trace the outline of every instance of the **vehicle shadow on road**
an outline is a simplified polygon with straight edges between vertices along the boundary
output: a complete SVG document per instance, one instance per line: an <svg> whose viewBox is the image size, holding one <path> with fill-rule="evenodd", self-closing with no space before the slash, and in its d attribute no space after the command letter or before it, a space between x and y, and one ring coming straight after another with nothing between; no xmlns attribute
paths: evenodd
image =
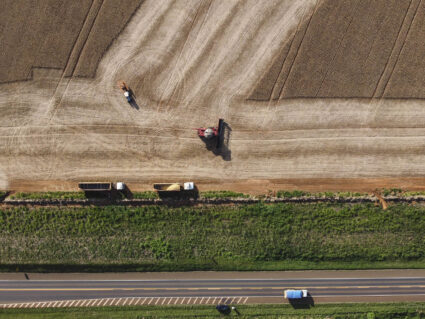
<svg viewBox="0 0 425 319"><path fill-rule="evenodd" d="M223 160L227 161L231 161L230 139L232 130L230 126L227 122L223 122L223 127L221 135L215 138L211 139L200 138L204 142L207 149L217 156L221 156Z"/></svg>
<svg viewBox="0 0 425 319"><path fill-rule="evenodd" d="M314 300L310 294L305 298L299 299L289 299L289 302L294 309L309 309L313 307L314 307Z"/></svg>

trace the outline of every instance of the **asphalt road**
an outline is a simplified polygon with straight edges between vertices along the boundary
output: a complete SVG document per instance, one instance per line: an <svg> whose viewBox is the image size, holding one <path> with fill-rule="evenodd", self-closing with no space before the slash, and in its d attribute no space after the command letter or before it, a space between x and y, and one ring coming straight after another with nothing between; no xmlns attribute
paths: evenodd
<svg viewBox="0 0 425 319"><path fill-rule="evenodd" d="M191 280L74 280L0 280L0 303L21 302L34 302L58 300L88 299L99 298L152 297L197 297L244 296L269 298L282 297L285 289L293 288L298 289L308 289L312 298L325 297L329 298L338 297L397 296L403 297L408 296L425 296L425 277L388 277L384 278L330 278L325 279L309 278L283 279L217 279L207 280L203 279Z"/></svg>

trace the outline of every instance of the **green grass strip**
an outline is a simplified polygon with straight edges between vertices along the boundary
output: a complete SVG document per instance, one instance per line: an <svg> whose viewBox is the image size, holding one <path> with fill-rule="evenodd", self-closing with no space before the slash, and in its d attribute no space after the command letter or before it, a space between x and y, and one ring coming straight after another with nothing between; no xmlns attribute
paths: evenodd
<svg viewBox="0 0 425 319"><path fill-rule="evenodd" d="M247 318L315 318L319 319L323 318L374 319L403 318L425 318L425 303L353 303L351 304L317 304L307 309L295 309L290 305L286 304L276 305L245 305L237 306L240 316L233 312L228 317ZM86 308L42 309L8 309L0 310L0 318L16 318L35 319L44 318L48 319L59 318L63 319L82 318L94 319L101 318L121 318L125 319L148 318L218 318L223 317L216 311L214 306L140 306L138 307L120 307Z"/></svg>
<svg viewBox="0 0 425 319"><path fill-rule="evenodd" d="M421 268L425 266L425 207L421 205L397 204L385 211L371 204L345 204L339 203L291 204L287 203L269 204L258 203L251 205L182 207L154 206L137 207L117 206L91 207L17 207L0 209L0 268L12 270L18 266L20 270L35 269L48 269L52 271L70 271L79 267L92 271L102 271L116 269L120 271L141 270L161 271L184 270L259 270L402 268Z"/></svg>
<svg viewBox="0 0 425 319"><path fill-rule="evenodd" d="M251 197L247 194L230 191L207 191L203 192L200 192L200 196L201 198L214 199L236 198L247 198Z"/></svg>
<svg viewBox="0 0 425 319"><path fill-rule="evenodd" d="M83 192L33 192L31 193L19 192L10 196L10 199L17 200L69 200L86 199L85 193Z"/></svg>

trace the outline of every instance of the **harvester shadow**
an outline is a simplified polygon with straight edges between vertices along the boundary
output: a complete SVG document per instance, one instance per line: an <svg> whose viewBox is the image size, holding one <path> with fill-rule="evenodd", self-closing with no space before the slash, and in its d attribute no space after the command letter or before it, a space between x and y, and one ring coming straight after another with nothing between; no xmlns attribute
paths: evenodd
<svg viewBox="0 0 425 319"><path fill-rule="evenodd" d="M311 295L309 293L308 296L306 298L298 299L289 299L289 302L294 309L309 309L313 307L314 307L314 301Z"/></svg>
<svg viewBox="0 0 425 319"><path fill-rule="evenodd" d="M223 160L227 161L231 161L231 151L229 147L230 143L230 139L232 130L228 123L223 122L223 127L221 135L220 135L215 138L211 139L202 138L200 139L204 142L207 149L217 156L221 156Z"/></svg>

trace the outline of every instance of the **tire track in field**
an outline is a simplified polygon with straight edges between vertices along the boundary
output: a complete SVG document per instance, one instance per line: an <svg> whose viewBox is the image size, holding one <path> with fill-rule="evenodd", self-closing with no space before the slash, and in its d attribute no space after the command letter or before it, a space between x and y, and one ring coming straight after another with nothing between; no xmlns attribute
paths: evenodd
<svg viewBox="0 0 425 319"><path fill-rule="evenodd" d="M325 73L322 79L321 83L314 96L316 99L327 77L327 76L331 69L334 61L338 53L350 27L351 26L355 16L355 14L360 3L360 0L357 0L357 3L354 5L353 10L351 14L351 18L345 30L337 47L334 51L333 57L329 63Z"/></svg>
<svg viewBox="0 0 425 319"><path fill-rule="evenodd" d="M411 0L410 4L403 19L396 37L390 54L384 68L378 81L372 96L374 98L382 98L385 90L387 86L393 71L394 70L400 55L405 43L412 24L415 16L419 7L420 0ZM406 22L410 19L410 23ZM408 16L411 15L411 17Z"/></svg>
<svg viewBox="0 0 425 319"><path fill-rule="evenodd" d="M409 26L403 40L402 41L402 45L399 52L398 51L397 57L392 68L388 77L388 79L385 84L382 91L382 97L386 96L385 95L385 92L390 81L394 71L396 67L402 52L406 44L406 41L409 34L414 21L415 21L416 17L418 13L418 10L422 1L423 0L419 0L419 2L415 10L415 12L411 21L410 22Z"/></svg>

